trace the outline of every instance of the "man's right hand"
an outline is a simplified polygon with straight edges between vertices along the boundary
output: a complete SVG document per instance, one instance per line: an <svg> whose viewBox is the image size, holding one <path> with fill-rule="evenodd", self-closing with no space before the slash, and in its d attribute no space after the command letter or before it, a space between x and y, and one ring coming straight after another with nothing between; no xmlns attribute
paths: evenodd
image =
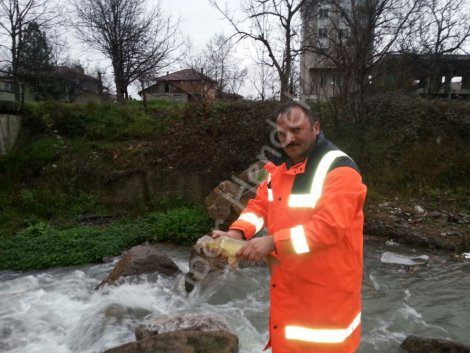
<svg viewBox="0 0 470 353"><path fill-rule="evenodd" d="M242 232L238 230L229 230L226 232L218 230L214 230L211 234L212 238L216 239L217 238L223 236L240 240L244 240L244 237Z"/></svg>

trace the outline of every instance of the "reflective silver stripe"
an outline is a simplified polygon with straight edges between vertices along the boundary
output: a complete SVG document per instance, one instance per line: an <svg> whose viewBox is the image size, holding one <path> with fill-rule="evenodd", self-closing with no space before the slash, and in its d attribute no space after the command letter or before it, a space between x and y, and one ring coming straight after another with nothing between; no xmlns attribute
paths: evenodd
<svg viewBox="0 0 470 353"><path fill-rule="evenodd" d="M268 201L272 202L273 200L273 194L272 189L268 189Z"/></svg>
<svg viewBox="0 0 470 353"><path fill-rule="evenodd" d="M361 323L361 313L359 313L354 319L348 327L344 329L326 329L310 328L298 326L292 326L288 325L285 329L285 335L286 339L299 340L307 342L324 343L341 343L345 341L354 331Z"/></svg>
<svg viewBox="0 0 470 353"><path fill-rule="evenodd" d="M305 234L304 227L301 225L291 228L290 232L291 240L293 245L294 251L298 254L306 253L310 251L308 245L307 240Z"/></svg>
<svg viewBox="0 0 470 353"><path fill-rule="evenodd" d="M263 218L259 217L254 213L242 213L239 218L239 220L243 220L255 226L255 233L259 232L262 228L264 224L264 222Z"/></svg>
<svg viewBox="0 0 470 353"><path fill-rule="evenodd" d="M327 173L332 164L336 158L340 157L347 156L344 152L337 150L326 153L322 158L318 166L313 178L312 184L310 189L310 193L304 194L291 194L289 198L288 205L289 207L296 208L300 207L307 208L314 208L318 200L321 196L324 181Z"/></svg>
<svg viewBox="0 0 470 353"><path fill-rule="evenodd" d="M268 201L273 201L273 193L272 188L269 187L269 184L271 180L271 174L268 174L267 182L268 188L267 190L268 194Z"/></svg>

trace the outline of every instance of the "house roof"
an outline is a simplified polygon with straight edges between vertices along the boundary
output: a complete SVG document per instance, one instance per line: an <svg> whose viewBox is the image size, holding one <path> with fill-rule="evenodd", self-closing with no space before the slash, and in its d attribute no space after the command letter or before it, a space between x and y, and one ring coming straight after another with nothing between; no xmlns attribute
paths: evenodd
<svg viewBox="0 0 470 353"><path fill-rule="evenodd" d="M99 79L86 74L84 72L83 68L79 67L59 66L55 66L48 70L44 70L35 72L27 71L23 71L19 72L19 75L26 78L33 77L56 78L63 78L77 80L88 82L99 82ZM11 72L0 69L0 76L3 79L8 78L12 78Z"/></svg>
<svg viewBox="0 0 470 353"><path fill-rule="evenodd" d="M198 71L194 69L185 69L178 71L162 76L156 78L155 80L158 81L185 81L204 80L216 83L216 81L210 78L199 71Z"/></svg>
<svg viewBox="0 0 470 353"><path fill-rule="evenodd" d="M59 66L53 68L54 76L58 77L62 77L75 79L79 79L83 81L94 81L99 82L99 79L96 78L89 75L85 74L83 68L79 67Z"/></svg>
<svg viewBox="0 0 470 353"><path fill-rule="evenodd" d="M3 80L11 79L13 78L10 72L8 71L7 71L0 69L0 78Z"/></svg>
<svg viewBox="0 0 470 353"><path fill-rule="evenodd" d="M156 86L161 82L168 82L175 87L189 94L193 94L198 92L191 92L188 87L184 87L179 84L183 81L207 81L213 84L217 84L217 82L200 72L194 69L186 69L178 71L166 75L155 78L156 83L151 85L142 90L137 93L141 96L143 91L147 92L147 91Z"/></svg>

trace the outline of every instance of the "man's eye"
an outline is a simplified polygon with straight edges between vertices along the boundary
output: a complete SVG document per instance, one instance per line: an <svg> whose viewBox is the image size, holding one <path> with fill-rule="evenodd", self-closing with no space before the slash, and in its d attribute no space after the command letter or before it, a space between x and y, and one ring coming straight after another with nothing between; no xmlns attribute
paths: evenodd
<svg viewBox="0 0 470 353"><path fill-rule="evenodd" d="M301 128L293 128L292 131L293 133L297 133L301 132Z"/></svg>

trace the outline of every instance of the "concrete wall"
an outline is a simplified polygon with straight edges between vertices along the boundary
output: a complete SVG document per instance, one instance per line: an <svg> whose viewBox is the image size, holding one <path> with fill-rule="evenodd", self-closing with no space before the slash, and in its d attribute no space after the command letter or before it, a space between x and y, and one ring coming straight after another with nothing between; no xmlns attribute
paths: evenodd
<svg viewBox="0 0 470 353"><path fill-rule="evenodd" d="M146 97L148 101L149 100L161 100L186 103L188 102L188 94L182 93L157 93L153 92L151 93L147 93Z"/></svg>
<svg viewBox="0 0 470 353"><path fill-rule="evenodd" d="M5 91L0 89L0 101L15 101L15 94L12 92Z"/></svg>
<svg viewBox="0 0 470 353"><path fill-rule="evenodd" d="M15 143L19 133L21 126L21 116L14 115L10 114L0 114L0 155L4 155L11 150Z"/></svg>
<svg viewBox="0 0 470 353"><path fill-rule="evenodd" d="M186 200L194 202L203 202L212 190L221 180L216 176L209 173L187 173L165 170L166 171L154 170L145 172L141 171L129 173L110 175L108 180L102 184L97 186L101 194L101 199L106 203L115 205L126 204L126 205L155 200L159 200L176 197L180 197Z"/></svg>

